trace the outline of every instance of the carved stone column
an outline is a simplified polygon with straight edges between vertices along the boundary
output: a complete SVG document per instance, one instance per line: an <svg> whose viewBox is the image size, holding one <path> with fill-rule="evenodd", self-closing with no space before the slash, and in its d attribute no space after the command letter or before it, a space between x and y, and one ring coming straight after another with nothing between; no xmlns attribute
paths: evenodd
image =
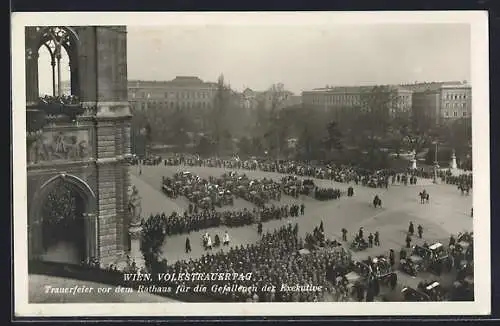
<svg viewBox="0 0 500 326"><path fill-rule="evenodd" d="M38 97L38 52L33 50L32 48L27 48L26 51L26 101L28 106L36 104Z"/></svg>
<svg viewBox="0 0 500 326"><path fill-rule="evenodd" d="M145 262L141 250L142 227L139 220L139 222L133 220L130 224L129 229L129 233L131 241L130 256L131 261L135 263L136 267L141 268L145 266Z"/></svg>
<svg viewBox="0 0 500 326"><path fill-rule="evenodd" d="M85 220L85 234L86 242L85 240L86 246L86 259L94 259L99 261L99 253L96 246L98 242L97 232L98 228L97 223L97 218L96 214L92 213L83 213L83 217Z"/></svg>

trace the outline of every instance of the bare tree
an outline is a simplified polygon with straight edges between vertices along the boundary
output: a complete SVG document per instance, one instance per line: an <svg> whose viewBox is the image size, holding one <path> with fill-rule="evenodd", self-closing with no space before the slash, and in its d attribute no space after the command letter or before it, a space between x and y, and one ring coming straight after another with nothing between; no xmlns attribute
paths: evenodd
<svg viewBox="0 0 500 326"><path fill-rule="evenodd" d="M360 98L361 106L360 126L369 140L369 149L370 155L372 155L380 139L384 138L390 126L391 120L391 115L399 109L398 106L399 103L396 91L389 86L381 85L383 86L375 86L367 89L361 94Z"/></svg>
<svg viewBox="0 0 500 326"><path fill-rule="evenodd" d="M220 155L222 145L227 137L228 133L230 133L226 119L228 110L231 103L231 91L230 86L225 83L224 76L221 74L218 79L216 93L214 99L214 103L212 112L211 116L212 124L212 138L215 144L217 155Z"/></svg>
<svg viewBox="0 0 500 326"><path fill-rule="evenodd" d="M276 159L280 159L281 151L282 149L287 137L289 124L283 121L281 114L281 110L283 109L283 105L290 93L286 91L282 83L278 83L272 85L265 94L269 108L268 120L269 122L265 135L269 149L275 153Z"/></svg>

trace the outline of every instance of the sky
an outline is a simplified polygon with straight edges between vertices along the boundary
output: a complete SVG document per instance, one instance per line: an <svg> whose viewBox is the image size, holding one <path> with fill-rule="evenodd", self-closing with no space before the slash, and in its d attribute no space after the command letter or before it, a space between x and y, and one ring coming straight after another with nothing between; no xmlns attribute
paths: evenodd
<svg viewBox="0 0 500 326"><path fill-rule="evenodd" d="M286 89L300 95L302 91L329 85L336 86L410 83L418 81L470 80L470 28L468 24L414 24L403 24L285 26L281 25L269 26L222 26L185 26L146 27L128 26L127 55L129 79L156 80L170 80L178 76L197 76L206 81L216 81L218 76L222 73L233 89L240 91L248 87L255 90L265 90L275 83L283 83ZM40 89L50 89L50 66L47 62L41 69ZM62 79L69 79L69 73L66 65ZM49 54L40 53L41 57Z"/></svg>

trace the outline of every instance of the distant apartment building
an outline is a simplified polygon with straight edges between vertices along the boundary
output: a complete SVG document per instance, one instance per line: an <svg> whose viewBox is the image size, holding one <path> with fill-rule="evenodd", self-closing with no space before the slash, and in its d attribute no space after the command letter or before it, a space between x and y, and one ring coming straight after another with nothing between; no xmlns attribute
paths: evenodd
<svg viewBox="0 0 500 326"><path fill-rule="evenodd" d="M353 113L367 109L366 106L369 101L368 99L375 86L348 86L346 87L329 87L314 89L310 91L304 91L302 94L302 102L305 106L323 110L326 112L337 112L337 113L349 111ZM407 112L411 111L412 101L412 91L399 86L387 86L385 91L393 93L388 96L392 96L394 105L388 106L388 114L393 116L398 112Z"/></svg>
<svg viewBox="0 0 500 326"><path fill-rule="evenodd" d="M443 82L423 83L412 85L403 85L403 87L407 87L414 90L412 107L414 118L421 121L426 120L430 120L434 124L444 123L458 119L471 117L472 102L471 91L472 93L471 85L464 81L462 82Z"/></svg>

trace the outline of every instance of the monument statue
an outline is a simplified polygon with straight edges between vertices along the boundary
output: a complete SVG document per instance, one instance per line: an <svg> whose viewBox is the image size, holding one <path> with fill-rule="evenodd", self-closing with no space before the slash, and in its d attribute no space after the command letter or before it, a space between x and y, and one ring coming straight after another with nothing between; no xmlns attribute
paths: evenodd
<svg viewBox="0 0 500 326"><path fill-rule="evenodd" d="M453 169L457 169L457 163L455 150L453 149L451 157L450 168Z"/></svg>
<svg viewBox="0 0 500 326"><path fill-rule="evenodd" d="M411 169L417 169L416 151L414 148L413 151L411 153L411 160L410 158L411 165Z"/></svg>
<svg viewBox="0 0 500 326"><path fill-rule="evenodd" d="M141 218L142 207L141 206L141 198L137 189L135 185L134 186L133 184L131 193L129 199L129 210L131 214L131 224L135 225L140 224Z"/></svg>

